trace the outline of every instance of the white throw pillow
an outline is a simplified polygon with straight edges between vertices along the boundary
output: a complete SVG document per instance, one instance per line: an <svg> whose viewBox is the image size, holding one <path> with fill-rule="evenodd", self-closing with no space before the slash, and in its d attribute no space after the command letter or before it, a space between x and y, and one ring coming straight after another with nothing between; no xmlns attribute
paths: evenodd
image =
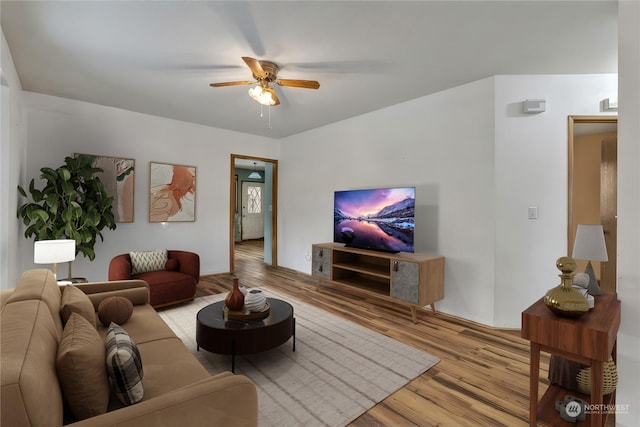
<svg viewBox="0 0 640 427"><path fill-rule="evenodd" d="M168 257L167 250L161 250L138 252L130 252L131 263L132 267L132 275L152 271L157 271L164 270Z"/></svg>

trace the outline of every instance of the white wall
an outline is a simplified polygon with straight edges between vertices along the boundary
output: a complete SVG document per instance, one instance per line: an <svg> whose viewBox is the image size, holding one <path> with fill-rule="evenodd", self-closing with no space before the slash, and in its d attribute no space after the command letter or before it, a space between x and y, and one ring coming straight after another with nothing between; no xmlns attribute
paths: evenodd
<svg viewBox="0 0 640 427"><path fill-rule="evenodd" d="M519 328L521 311L558 283L555 260L566 254L567 200L567 116L571 114L599 114L600 100L617 94L616 75L566 76L499 76L472 83L284 139L280 149L281 176L279 197L281 201L279 259L282 265L310 273L309 251L312 243L332 240L333 190L408 185L417 186L416 252L439 252L446 257L445 299L436 305L442 311L489 325ZM547 112L535 116L522 114L522 102L529 98L546 98ZM527 220L528 206L538 206L538 220Z"/></svg>
<svg viewBox="0 0 640 427"><path fill-rule="evenodd" d="M277 141L270 139L197 125L86 103L32 93L25 92L23 98L26 135L26 160L20 182L24 187L32 177L38 177L40 168L45 166L57 167L64 163L64 157L76 152L135 159L135 178L134 223L119 223L116 230L103 230L104 242L98 241L96 248L96 259L92 262L80 255L73 264L73 275L95 280L107 280L108 262L114 255L135 250L148 250L161 248L190 250L198 253L201 258L201 274L229 271L229 195L230 153L272 158L276 155ZM148 222L149 165L150 161L196 166L196 222L190 222L161 224ZM37 266L30 262L33 258L33 239L20 239L20 271Z"/></svg>
<svg viewBox="0 0 640 427"><path fill-rule="evenodd" d="M280 170L279 261L281 265L310 273L309 255L312 243L332 241L333 192L337 190L371 188L386 186L416 186L415 251L445 254L446 299L436 305L438 309L489 324L493 318L494 250L494 197L493 108L494 79L489 78L297 135L283 140L279 160Z"/></svg>
<svg viewBox="0 0 640 427"><path fill-rule="evenodd" d="M20 171L20 159L22 158L23 144L21 101L22 88L9 49L2 31L0 31L0 46L1 60L0 73L2 77L0 106L1 118L0 125L1 129L0 152L0 289L5 289L12 286L23 272L16 267L19 257L15 249L17 247L20 236L18 228L15 224L15 214L17 207L17 193L16 188Z"/></svg>
<svg viewBox="0 0 640 427"><path fill-rule="evenodd" d="M495 317L492 324L499 327L519 327L521 312L552 288L561 283L555 265L557 258L567 255L567 237L568 115L599 115L601 100L617 97L617 74L605 75L593 75L497 76L495 101L496 201ZM546 99L546 112L537 114L523 114L522 103L525 99ZM538 220L528 220L527 215L529 206L538 207Z"/></svg>
<svg viewBox="0 0 640 427"><path fill-rule="evenodd" d="M633 0L618 1L619 13L619 103L620 107L618 133L618 292L622 307L622 320L618 336L617 359L618 367L621 374L617 390L616 403L628 405L628 411L616 414L616 423L621 426L640 426L640 393L638 389L640 382L640 211L640 52L640 2Z"/></svg>

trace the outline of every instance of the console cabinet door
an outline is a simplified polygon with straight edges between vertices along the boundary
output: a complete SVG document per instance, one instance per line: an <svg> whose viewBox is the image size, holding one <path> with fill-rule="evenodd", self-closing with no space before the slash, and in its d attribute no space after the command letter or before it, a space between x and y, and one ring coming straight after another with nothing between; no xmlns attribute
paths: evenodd
<svg viewBox="0 0 640 427"><path fill-rule="evenodd" d="M391 297L414 304L419 304L419 277L420 267L418 263L395 260L391 260Z"/></svg>
<svg viewBox="0 0 640 427"><path fill-rule="evenodd" d="M331 251L332 250L320 247L314 246L312 248L312 276L328 279L330 279L331 265Z"/></svg>

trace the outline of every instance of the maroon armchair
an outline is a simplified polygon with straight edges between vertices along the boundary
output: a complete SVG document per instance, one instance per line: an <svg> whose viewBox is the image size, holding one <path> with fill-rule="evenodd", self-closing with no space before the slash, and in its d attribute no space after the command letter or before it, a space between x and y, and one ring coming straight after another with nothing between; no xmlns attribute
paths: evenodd
<svg viewBox="0 0 640 427"><path fill-rule="evenodd" d="M196 292L196 287L200 277L200 262L199 255L191 252L175 250L167 250L168 258L164 270L146 272L132 275L131 257L128 253L115 256L109 263L108 281L136 279L143 280L149 284L150 300L150 305L156 308L193 300Z"/></svg>

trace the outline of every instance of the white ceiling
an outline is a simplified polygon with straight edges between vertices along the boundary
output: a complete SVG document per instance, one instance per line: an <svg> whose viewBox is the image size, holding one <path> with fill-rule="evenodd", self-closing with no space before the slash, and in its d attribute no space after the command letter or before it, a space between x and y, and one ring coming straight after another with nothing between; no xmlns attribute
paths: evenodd
<svg viewBox="0 0 640 427"><path fill-rule="evenodd" d="M617 4L614 0L526 1L251 1L0 1L1 24L24 90L42 93L273 138L281 138L486 77L503 74L617 73ZM320 90L275 87L282 104L270 109L270 124L266 106L262 119L259 105L247 95L248 86L209 88L209 82L250 80L252 75L240 57L245 56L271 60L283 66L279 78L319 80Z"/></svg>

